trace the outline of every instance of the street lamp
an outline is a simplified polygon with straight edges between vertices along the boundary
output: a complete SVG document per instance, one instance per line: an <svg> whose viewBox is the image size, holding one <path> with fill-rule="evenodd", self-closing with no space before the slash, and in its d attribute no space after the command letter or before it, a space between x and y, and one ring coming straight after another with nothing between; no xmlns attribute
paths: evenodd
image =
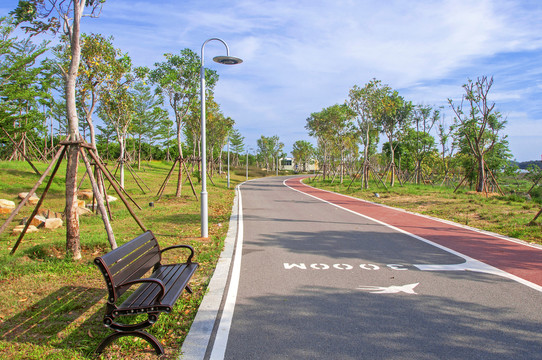
<svg viewBox="0 0 542 360"><path fill-rule="evenodd" d="M227 142L227 181L227 187L229 190L230 186L230 137L228 133Z"/></svg>
<svg viewBox="0 0 542 360"><path fill-rule="evenodd" d="M206 124L205 105L206 97L204 59L204 48L207 43L214 40L221 42L226 47L226 56L217 56L212 59L216 62L227 65L233 65L242 63L242 60L238 58L229 56L229 48L224 40L217 38L210 38L203 43L201 49L201 67L200 72L201 94L200 98L201 102L201 153L202 157L201 174L202 185L201 196L201 237L204 238L208 237L208 197L206 185L207 170L206 147Z"/></svg>

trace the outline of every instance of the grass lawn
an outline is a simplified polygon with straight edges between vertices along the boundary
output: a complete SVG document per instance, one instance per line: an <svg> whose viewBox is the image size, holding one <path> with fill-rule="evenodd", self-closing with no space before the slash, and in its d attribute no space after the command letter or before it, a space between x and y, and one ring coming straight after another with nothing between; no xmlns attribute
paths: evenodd
<svg viewBox="0 0 542 360"><path fill-rule="evenodd" d="M30 214L35 207L26 205L0 237L0 281L2 288L0 295L0 358L13 359L91 359L93 350L104 337L111 332L102 325L106 292L103 277L92 261L95 257L109 251L109 246L101 217L93 214L80 216L80 232L83 260L75 262L65 257L65 227L54 230L42 229L38 232L27 234L13 256L9 254L19 236L11 234L13 227ZM165 359L177 359L179 349L199 306L221 251L228 228L235 186L246 178L232 173L230 189L227 189L226 176L214 176L214 185L208 180L207 187L209 195L209 239L200 239L200 203L194 196L188 182L184 183L181 198L175 197L176 175L172 177L161 200L157 201L157 193L171 167L171 163L152 162L143 164L141 170L135 170L145 191L141 190L130 173L126 172L126 190L142 210L132 207L145 226L153 231L162 247L182 243L195 247L195 261L201 265L191 282L194 295L183 294L172 314L160 316L159 321L148 330L162 342L166 352ZM26 162L0 162L0 198L18 203L17 193L29 191L39 178ZM105 350L102 359L153 359L157 357L147 343L136 338L130 337L117 340ZM141 230L120 199L111 203L113 229L119 246L140 234ZM41 208L61 212L64 208L64 188L65 166L63 161ZM182 252L168 252L165 262L183 261ZM48 164L36 163L36 167L43 173ZM90 189L90 183L86 177L80 188ZM36 192L39 197L42 193L48 177ZM1 214L0 224L4 223L9 214ZM82 164L77 181L82 179L84 168ZM198 199L201 189L194 178ZM119 198L111 187L108 194ZM110 170L114 172L114 164L110 164Z"/></svg>

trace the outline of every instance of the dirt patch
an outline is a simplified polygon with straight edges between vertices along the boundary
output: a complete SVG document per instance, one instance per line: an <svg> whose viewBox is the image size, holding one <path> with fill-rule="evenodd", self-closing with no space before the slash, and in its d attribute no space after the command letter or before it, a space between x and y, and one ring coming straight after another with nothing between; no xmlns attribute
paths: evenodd
<svg viewBox="0 0 542 360"><path fill-rule="evenodd" d="M475 195L485 197L491 197L502 196L498 193L492 192L483 192L471 191L467 191L466 194L469 195Z"/></svg>

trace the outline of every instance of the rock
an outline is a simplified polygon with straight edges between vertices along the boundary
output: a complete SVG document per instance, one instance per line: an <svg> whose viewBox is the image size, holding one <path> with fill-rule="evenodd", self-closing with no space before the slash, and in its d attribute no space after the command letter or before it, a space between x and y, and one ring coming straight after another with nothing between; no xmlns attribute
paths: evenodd
<svg viewBox="0 0 542 360"><path fill-rule="evenodd" d="M77 207L77 209L76 210L78 215L84 215L92 213L92 211L86 208Z"/></svg>
<svg viewBox="0 0 542 360"><path fill-rule="evenodd" d="M24 229L25 225L18 225L13 229L12 234L15 235L22 233L23 229ZM33 225L30 225L27 230L26 233L30 233L39 231L37 227Z"/></svg>
<svg viewBox="0 0 542 360"><path fill-rule="evenodd" d="M95 206L97 209L97 204L93 203L95 204L90 203L88 204L86 204L85 208L90 209L88 210L94 211Z"/></svg>
<svg viewBox="0 0 542 360"><path fill-rule="evenodd" d="M58 213L48 209L44 209L46 210L41 210L37 213L47 219L54 218L58 218L62 219L64 216L64 214L62 213Z"/></svg>
<svg viewBox="0 0 542 360"><path fill-rule="evenodd" d="M59 228L63 226L63 222L62 219L58 218L49 218L51 219L46 219L45 222L44 227L48 229L55 229Z"/></svg>
<svg viewBox="0 0 542 360"><path fill-rule="evenodd" d="M84 190L79 190L77 194L78 198L80 199L87 200L91 200L93 197L93 191L88 189Z"/></svg>
<svg viewBox="0 0 542 360"><path fill-rule="evenodd" d="M38 203L39 199L34 193L28 200L27 203L31 205L35 205ZM28 194L28 192L22 192L18 194L18 196L22 201Z"/></svg>
<svg viewBox="0 0 542 360"><path fill-rule="evenodd" d="M46 220L45 217L44 217L40 215L36 215L32 220L30 223L32 225L38 227L42 227L44 224ZM28 219L26 216L21 222L21 225L25 225L27 223Z"/></svg>
<svg viewBox="0 0 542 360"><path fill-rule="evenodd" d="M15 207L15 202L9 200L1 199L0 200L0 209L4 208L5 209L14 209Z"/></svg>
<svg viewBox="0 0 542 360"><path fill-rule="evenodd" d="M110 195L108 195L108 197L107 197L109 202L113 202L117 200L117 198Z"/></svg>

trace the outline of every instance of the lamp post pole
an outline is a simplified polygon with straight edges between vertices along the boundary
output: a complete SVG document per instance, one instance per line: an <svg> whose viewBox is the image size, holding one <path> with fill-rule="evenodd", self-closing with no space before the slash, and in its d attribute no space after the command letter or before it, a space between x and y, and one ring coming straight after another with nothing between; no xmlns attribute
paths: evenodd
<svg viewBox="0 0 542 360"><path fill-rule="evenodd" d="M226 56L218 56L212 59L216 62L227 65L232 65L242 63L241 59L229 56L229 48L224 40L217 38L210 38L203 43L201 49L200 87L201 113L201 180L202 184L201 197L201 205L200 209L201 219L201 238L208 238L208 204L207 181L207 168L206 145L206 89L205 80L204 57L204 48L207 43L214 40L221 42L226 47Z"/></svg>
<svg viewBox="0 0 542 360"><path fill-rule="evenodd" d="M230 186L230 138L228 133L227 144L227 157L228 155L227 162L227 187L229 190Z"/></svg>

